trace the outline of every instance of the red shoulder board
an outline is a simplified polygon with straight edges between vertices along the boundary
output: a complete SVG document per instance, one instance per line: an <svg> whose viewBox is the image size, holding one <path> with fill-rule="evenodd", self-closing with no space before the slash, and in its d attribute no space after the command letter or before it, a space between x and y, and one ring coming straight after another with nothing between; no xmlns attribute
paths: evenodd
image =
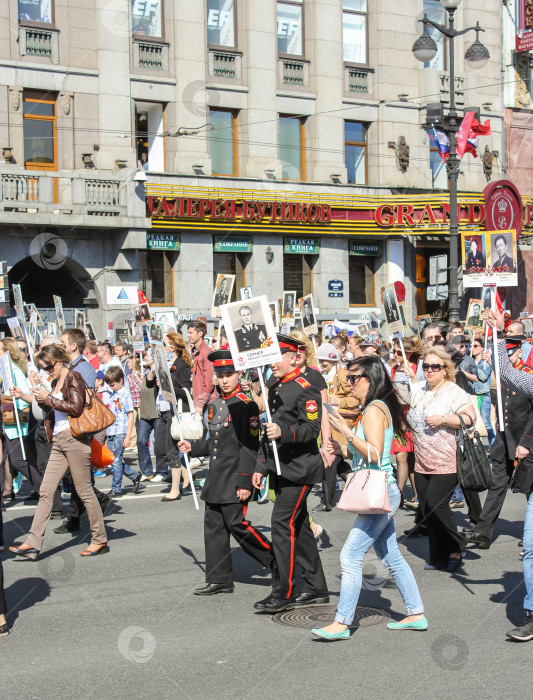
<svg viewBox="0 0 533 700"><path fill-rule="evenodd" d="M533 369L527 365L523 365L525 366L521 369L526 373L533 374Z"/></svg>
<svg viewBox="0 0 533 700"><path fill-rule="evenodd" d="M237 394L237 398L246 403L250 403L251 401L251 399L245 394L241 392Z"/></svg>
<svg viewBox="0 0 533 700"><path fill-rule="evenodd" d="M307 387L311 386L309 382L303 377L299 376L301 377L296 378L296 380L294 380L304 388L309 388Z"/></svg>

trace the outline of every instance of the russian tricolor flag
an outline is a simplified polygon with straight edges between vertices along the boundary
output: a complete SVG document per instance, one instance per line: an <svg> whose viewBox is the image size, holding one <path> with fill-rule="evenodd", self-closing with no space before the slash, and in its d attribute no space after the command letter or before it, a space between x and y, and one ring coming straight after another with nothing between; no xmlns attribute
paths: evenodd
<svg viewBox="0 0 533 700"><path fill-rule="evenodd" d="M448 136L444 132L436 130L433 125L433 135L430 134L431 137L435 142L442 159L445 163L450 151L450 142Z"/></svg>

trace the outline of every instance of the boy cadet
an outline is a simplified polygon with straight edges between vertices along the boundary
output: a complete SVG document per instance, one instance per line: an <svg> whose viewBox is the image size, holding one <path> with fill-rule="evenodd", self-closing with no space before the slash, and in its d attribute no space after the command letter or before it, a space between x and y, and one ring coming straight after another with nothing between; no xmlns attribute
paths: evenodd
<svg viewBox="0 0 533 700"><path fill-rule="evenodd" d="M298 606L329 602L327 586L315 539L311 529L307 509L307 498L314 484L322 481L323 465L317 442L321 427L322 402L319 390L311 385L301 374L296 362L298 349L303 343L291 337L277 334L282 356L281 362L272 363L273 377L269 385L268 400L273 421L265 424L266 430L253 479L253 483L256 488L260 487L262 477L268 472L276 494L271 523L272 541L279 575L274 579L271 595L255 604L255 610L266 613L275 613ZM303 569L305 584L303 592L297 598L294 591L296 558ZM281 476L277 475L270 442L277 439Z"/></svg>
<svg viewBox="0 0 533 700"><path fill-rule="evenodd" d="M200 498L205 501L204 532L206 559L206 585L193 590L196 595L211 595L219 593L230 593L234 592L233 571L230 544L230 533L246 552L265 567L273 568L274 558L271 544L262 534L255 530L246 518L248 502L252 491L252 477L255 467L259 446L259 410L256 404L243 393L239 384L241 373L235 370L230 350L219 350L209 354L207 358L212 364L217 375L219 394L207 404L209 440L181 441L177 444L181 452L189 452L196 457L210 454L209 471Z"/></svg>

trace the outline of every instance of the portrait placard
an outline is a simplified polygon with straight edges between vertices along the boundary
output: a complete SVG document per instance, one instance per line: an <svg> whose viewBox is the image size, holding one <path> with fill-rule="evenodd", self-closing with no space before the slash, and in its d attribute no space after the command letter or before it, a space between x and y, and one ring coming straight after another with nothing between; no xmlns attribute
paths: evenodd
<svg viewBox="0 0 533 700"><path fill-rule="evenodd" d="M295 322L296 291L284 291L283 294L282 306L281 319L281 324L288 324L289 326L293 326Z"/></svg>
<svg viewBox="0 0 533 700"><path fill-rule="evenodd" d="M64 316L61 297L54 295L53 297L56 314L56 323L57 329L60 334L64 331L66 326Z"/></svg>
<svg viewBox="0 0 533 700"><path fill-rule="evenodd" d="M311 337L318 334L318 326L314 307L312 294L304 296L301 303L301 320L304 333L309 337Z"/></svg>
<svg viewBox="0 0 533 700"><path fill-rule="evenodd" d="M403 333L403 327L394 284L388 284L383 288L382 304L389 330L389 335L391 336L396 333Z"/></svg>
<svg viewBox="0 0 533 700"><path fill-rule="evenodd" d="M177 404L176 398L170 374L165 352L162 344L157 345L153 344L152 347L152 351L157 378L159 382L162 398L173 405Z"/></svg>
<svg viewBox="0 0 533 700"><path fill-rule="evenodd" d="M465 328L474 331L479 330L483 331L487 314L486 313L484 318L481 310L482 308L482 299L470 299L466 319Z"/></svg>
<svg viewBox="0 0 533 700"><path fill-rule="evenodd" d="M230 302L234 284L235 282L235 275L218 274L213 294L211 315L216 318L221 318L220 308L219 307Z"/></svg>

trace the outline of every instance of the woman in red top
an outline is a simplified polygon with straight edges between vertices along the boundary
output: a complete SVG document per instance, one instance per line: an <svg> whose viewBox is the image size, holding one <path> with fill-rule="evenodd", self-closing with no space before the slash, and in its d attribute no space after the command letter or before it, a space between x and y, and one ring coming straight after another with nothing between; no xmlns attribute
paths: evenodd
<svg viewBox="0 0 533 700"><path fill-rule="evenodd" d="M415 376L423 348L423 343L415 336L402 339L409 368L407 373L405 369L403 355L398 338L393 339L394 364L391 369L391 380L406 414L410 406L409 378ZM414 494L414 501L410 502L413 507L417 508L417 496L414 484L414 452L412 436L409 431L402 439L395 435L391 452L396 456L397 466L397 480L399 489L402 495L409 475Z"/></svg>

